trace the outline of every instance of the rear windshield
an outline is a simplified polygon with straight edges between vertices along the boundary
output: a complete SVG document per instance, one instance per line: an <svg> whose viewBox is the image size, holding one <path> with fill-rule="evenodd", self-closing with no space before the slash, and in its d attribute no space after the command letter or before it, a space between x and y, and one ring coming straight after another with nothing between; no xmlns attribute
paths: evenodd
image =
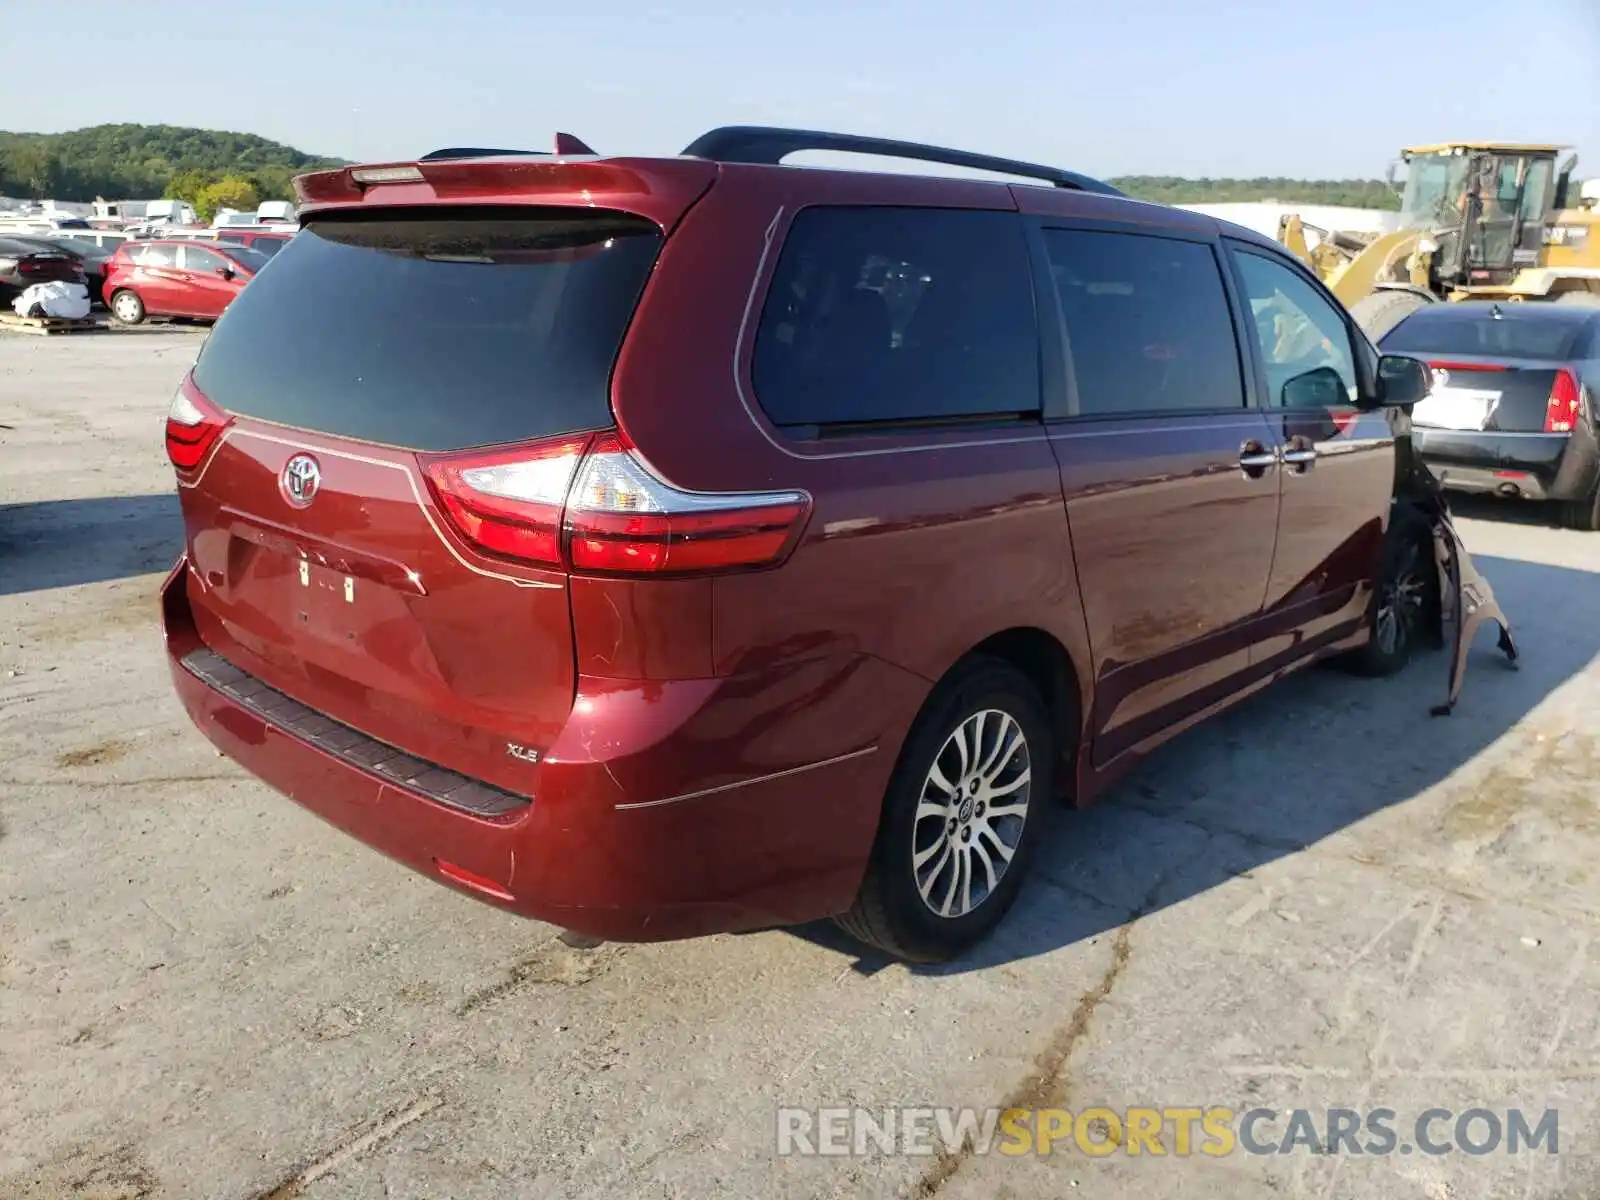
<svg viewBox="0 0 1600 1200"><path fill-rule="evenodd" d="M1434 314L1426 309L1409 317L1381 341L1385 352L1421 355L1460 355L1539 359L1571 359L1588 319L1587 315L1553 310L1495 317L1488 311L1471 315L1456 310Z"/></svg>
<svg viewBox="0 0 1600 1200"><path fill-rule="evenodd" d="M605 426L610 423L609 378L623 336L660 244L659 228L633 216L591 210L519 209L442 217L426 212L363 213L311 221L275 256L272 266L243 289L208 338L194 372L198 387L225 409L277 423L396 446L432 451L464 449Z"/></svg>

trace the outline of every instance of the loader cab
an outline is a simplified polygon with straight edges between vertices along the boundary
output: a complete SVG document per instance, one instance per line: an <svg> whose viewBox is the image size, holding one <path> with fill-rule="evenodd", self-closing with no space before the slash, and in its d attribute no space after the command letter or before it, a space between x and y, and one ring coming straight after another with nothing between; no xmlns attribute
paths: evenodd
<svg viewBox="0 0 1600 1200"><path fill-rule="evenodd" d="M1572 163L1564 164L1559 180L1555 161L1561 146L1458 143L1408 148L1402 152L1408 167L1400 223L1401 227L1427 231L1437 244L1432 269L1436 284L1459 287L1490 286L1507 282L1520 270L1538 265L1546 225L1558 192L1569 177Z"/></svg>

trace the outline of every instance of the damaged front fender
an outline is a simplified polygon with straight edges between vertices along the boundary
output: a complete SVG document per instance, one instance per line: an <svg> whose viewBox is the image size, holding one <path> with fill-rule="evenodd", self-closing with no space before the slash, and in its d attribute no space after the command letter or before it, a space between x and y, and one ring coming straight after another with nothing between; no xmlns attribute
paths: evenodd
<svg viewBox="0 0 1600 1200"><path fill-rule="evenodd" d="M1437 480L1421 462L1413 464L1411 497L1430 518L1440 582L1441 622L1453 630L1446 702L1431 708L1432 716L1447 716L1453 711L1461 690L1467 657L1477 634L1487 620L1499 625L1498 647L1512 667L1517 665L1518 653L1509 622L1498 603L1487 580L1476 569L1451 519L1445 495Z"/></svg>

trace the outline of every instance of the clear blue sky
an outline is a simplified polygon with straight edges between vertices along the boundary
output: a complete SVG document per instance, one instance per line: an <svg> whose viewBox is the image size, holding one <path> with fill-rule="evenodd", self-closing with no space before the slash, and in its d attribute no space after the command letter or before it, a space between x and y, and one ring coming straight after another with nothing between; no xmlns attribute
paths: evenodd
<svg viewBox="0 0 1600 1200"><path fill-rule="evenodd" d="M1577 144L1590 174L1600 174L1600 0L726 0L265 0L252 6L79 0L66 6L0 0L0 10L26 7L40 18L39 53L19 53L35 36L8 18L0 42L12 42L0 80L0 127L48 132L119 120L251 131L317 153L364 159L408 157L448 143L544 147L553 129L569 129L603 152L670 153L718 123L811 125L965 146L1107 174L1380 176L1396 147L1470 136Z"/></svg>

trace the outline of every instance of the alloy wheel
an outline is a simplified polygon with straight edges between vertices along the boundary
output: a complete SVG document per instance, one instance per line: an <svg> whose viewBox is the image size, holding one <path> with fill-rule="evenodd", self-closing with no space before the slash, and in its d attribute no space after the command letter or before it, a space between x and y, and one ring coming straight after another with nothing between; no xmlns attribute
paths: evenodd
<svg viewBox="0 0 1600 1200"><path fill-rule="evenodd" d="M1427 582L1422 573L1420 546L1411 541L1402 552L1394 568L1382 585L1376 616L1375 636L1380 652L1391 656L1409 641L1420 624L1427 596Z"/></svg>
<svg viewBox="0 0 1600 1200"><path fill-rule="evenodd" d="M986 708L966 718L944 742L925 777L912 827L912 865L918 891L929 910L942 918L958 918L973 911L992 895L1018 849L1029 810L1032 778L1030 748L1020 723L1010 713Z"/></svg>

